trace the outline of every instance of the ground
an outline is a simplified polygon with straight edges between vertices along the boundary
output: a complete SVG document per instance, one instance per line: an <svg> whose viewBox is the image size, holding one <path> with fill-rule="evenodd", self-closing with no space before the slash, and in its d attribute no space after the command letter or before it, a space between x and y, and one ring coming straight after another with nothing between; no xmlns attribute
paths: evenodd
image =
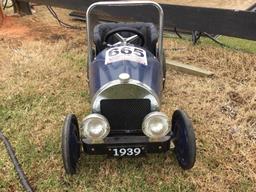
<svg viewBox="0 0 256 192"><path fill-rule="evenodd" d="M256 80L256 46L252 42L252 48L241 51L219 47L204 40L197 46L192 46L190 41L178 39L166 34L164 39L167 58L181 61L213 71L215 75L209 79L185 74L167 68L167 82L162 98L162 110L170 116L176 108L181 108L187 111L193 122L197 140L197 161L194 168L189 171L183 171L178 165L172 152L166 154L152 155L135 159L114 159L103 156L98 157L82 155L79 165L79 172L73 176L65 175L62 162L60 144L61 129L65 115L72 112L77 114L80 121L90 112L90 101L87 83L85 66L86 60L86 43L85 30L72 30L61 28L43 7L36 7L37 13L33 16L21 17L8 17L0 32L0 127L9 139L15 149L17 156L33 187L38 191L203 191L256 191ZM0 191L21 191L18 179L4 147L1 142L0 147ZM78 22L72 22L65 16L68 11L58 9L61 18L77 26ZM234 42L229 39L227 43Z"/></svg>

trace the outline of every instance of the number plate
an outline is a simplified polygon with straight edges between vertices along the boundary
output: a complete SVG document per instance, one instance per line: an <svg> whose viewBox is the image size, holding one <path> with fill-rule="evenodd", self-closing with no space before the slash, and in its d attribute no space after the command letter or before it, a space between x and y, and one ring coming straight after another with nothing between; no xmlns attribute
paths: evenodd
<svg viewBox="0 0 256 192"><path fill-rule="evenodd" d="M121 46L117 47L111 48L106 51L105 59L105 63L106 65L109 64L116 62L125 60L133 62L140 64L147 65L147 62L146 51L140 48L129 46Z"/></svg>
<svg viewBox="0 0 256 192"><path fill-rule="evenodd" d="M142 148L141 146L139 147L112 147L107 150L109 150L109 154L112 156L117 157L126 157L124 156L129 157L129 156L132 157L139 156L145 154L145 150L143 146Z"/></svg>

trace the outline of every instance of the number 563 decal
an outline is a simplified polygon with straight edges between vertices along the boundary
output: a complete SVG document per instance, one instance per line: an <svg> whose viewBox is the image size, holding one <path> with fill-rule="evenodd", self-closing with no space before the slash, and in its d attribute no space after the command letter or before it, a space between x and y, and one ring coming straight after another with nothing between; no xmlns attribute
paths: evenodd
<svg viewBox="0 0 256 192"><path fill-rule="evenodd" d="M140 48L129 46L121 46L117 47L111 48L106 51L105 62L105 64L108 64L124 60L135 62L140 64L147 65L147 62L146 51Z"/></svg>

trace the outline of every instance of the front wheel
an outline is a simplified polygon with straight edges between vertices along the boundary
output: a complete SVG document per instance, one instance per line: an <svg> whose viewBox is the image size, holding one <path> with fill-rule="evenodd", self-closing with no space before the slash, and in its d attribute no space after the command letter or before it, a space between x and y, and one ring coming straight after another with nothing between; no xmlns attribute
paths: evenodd
<svg viewBox="0 0 256 192"><path fill-rule="evenodd" d="M193 129L191 120L190 120L185 112L181 110L176 110L173 115L172 118L172 131L173 135L174 151L177 160L179 164L184 170L191 169L194 165L196 158L196 146L194 130Z"/></svg>
<svg viewBox="0 0 256 192"><path fill-rule="evenodd" d="M65 170L67 174L75 174L76 172L77 163L80 157L81 149L80 143L79 128L77 119L75 115L74 114L70 114L66 116L62 132L62 156Z"/></svg>

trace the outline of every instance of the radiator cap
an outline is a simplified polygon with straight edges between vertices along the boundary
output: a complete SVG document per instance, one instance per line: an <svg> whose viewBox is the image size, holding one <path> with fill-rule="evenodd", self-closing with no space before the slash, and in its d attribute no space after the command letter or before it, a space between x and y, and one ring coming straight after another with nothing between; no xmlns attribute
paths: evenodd
<svg viewBox="0 0 256 192"><path fill-rule="evenodd" d="M130 77L131 76L127 73L121 73L119 76L119 80L123 83L127 83L129 81Z"/></svg>

